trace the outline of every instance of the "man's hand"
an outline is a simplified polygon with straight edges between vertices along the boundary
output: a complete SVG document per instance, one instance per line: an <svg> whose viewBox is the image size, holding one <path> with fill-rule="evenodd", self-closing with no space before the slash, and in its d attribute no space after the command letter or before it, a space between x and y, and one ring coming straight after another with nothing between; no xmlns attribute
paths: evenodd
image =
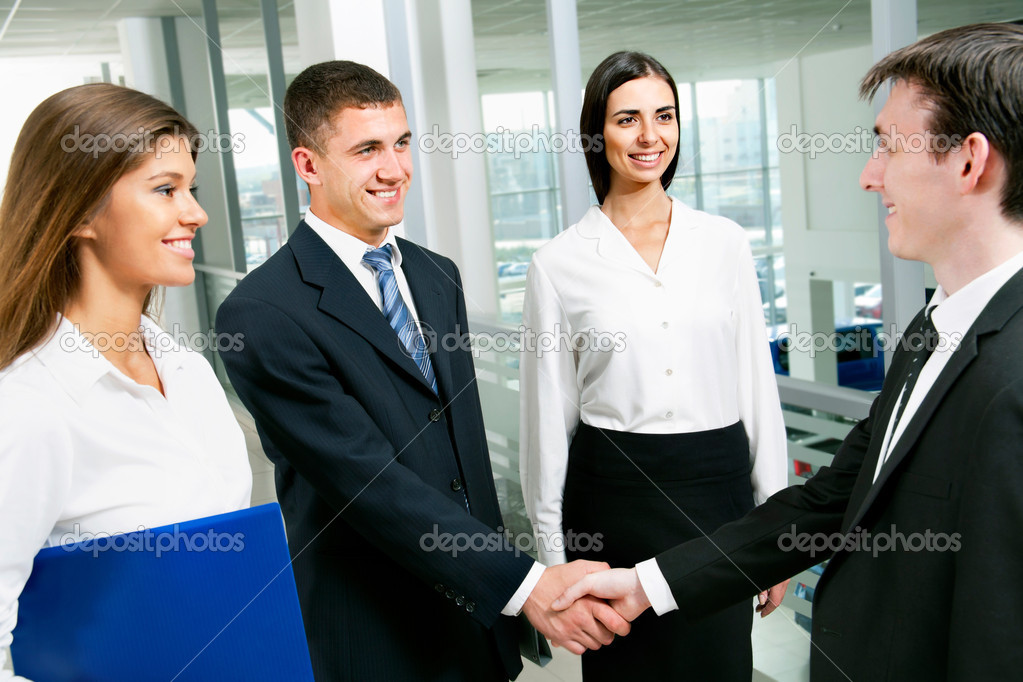
<svg viewBox="0 0 1023 682"><path fill-rule="evenodd" d="M583 578L588 573L606 570L610 567L606 563L579 560L566 564L547 567L523 607L523 611L532 625L557 646L562 646L573 653L581 654L587 649L595 650L612 642L615 634L626 635L630 629L630 624L605 602L588 597L567 605L556 611L551 608L551 603L569 586Z"/></svg>
<svg viewBox="0 0 1023 682"><path fill-rule="evenodd" d="M575 601L588 595L608 600L615 611L628 621L632 621L651 605L640 583L636 569L625 569L618 568L600 572L591 572L566 590L552 605L555 610L568 609Z"/></svg>
<svg viewBox="0 0 1023 682"><path fill-rule="evenodd" d="M755 608L756 612L760 613L762 619L774 611L780 604L785 595L789 581L788 579L781 583L772 587L758 595L759 605Z"/></svg>

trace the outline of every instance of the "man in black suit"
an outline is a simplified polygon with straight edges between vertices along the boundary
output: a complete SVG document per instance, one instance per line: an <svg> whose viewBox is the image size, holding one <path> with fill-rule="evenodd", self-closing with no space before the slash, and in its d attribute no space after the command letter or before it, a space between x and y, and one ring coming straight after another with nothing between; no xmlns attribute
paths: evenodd
<svg viewBox="0 0 1023 682"><path fill-rule="evenodd" d="M611 642L612 630L624 635L629 625L605 603L594 599L566 617L549 609L550 601L588 571L607 566L585 561L546 569L520 553L495 530L501 523L468 339L465 305L458 271L450 260L393 235L390 227L400 222L412 172L409 129L398 89L370 68L350 62L328 62L308 68L289 85L284 105L293 163L310 188L311 208L286 245L236 287L217 312L217 332L242 336L243 348L220 354L235 388L254 418L265 452L276 465L276 488L285 519L313 667L317 680L507 680L521 670L514 616L521 610L542 633L576 653Z"/></svg>
<svg viewBox="0 0 1023 682"><path fill-rule="evenodd" d="M893 81L892 91L876 122L878 146L861 175L862 188L878 193L888 210L889 248L895 256L931 263L940 288L907 329L870 416L853 428L831 464L805 483L779 492L750 514L707 537L674 548L636 567L587 576L554 604L557 608L586 593L607 598L630 620L652 604L658 613L677 608L695 617L743 599L831 556L814 594L811 669L812 680L1019 680L1023 661L1023 311L1023 26L997 24L962 27L936 34L887 56L871 69L861 84L861 95L871 98L882 84Z"/></svg>

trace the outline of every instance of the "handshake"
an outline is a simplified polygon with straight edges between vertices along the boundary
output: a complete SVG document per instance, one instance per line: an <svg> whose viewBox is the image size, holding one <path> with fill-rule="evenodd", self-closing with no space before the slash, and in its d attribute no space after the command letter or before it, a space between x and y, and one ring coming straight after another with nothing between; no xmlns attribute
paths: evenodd
<svg viewBox="0 0 1023 682"><path fill-rule="evenodd" d="M534 626L556 646L561 646L576 654L581 654L587 649L595 650L612 642L615 635L627 635L631 628L630 623L651 605L639 579L636 569L610 568L608 563L578 560L570 563L547 567L523 607L523 612ZM757 611L764 617L776 609L783 598L788 580L759 594Z"/></svg>

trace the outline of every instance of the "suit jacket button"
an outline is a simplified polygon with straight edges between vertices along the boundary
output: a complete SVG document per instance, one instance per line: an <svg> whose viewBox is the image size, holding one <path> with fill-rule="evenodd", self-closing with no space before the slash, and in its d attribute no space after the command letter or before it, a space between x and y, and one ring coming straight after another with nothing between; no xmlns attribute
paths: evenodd
<svg viewBox="0 0 1023 682"><path fill-rule="evenodd" d="M453 599L456 595L455 591L451 589L448 589L445 594L446 598L451 599Z"/></svg>
<svg viewBox="0 0 1023 682"><path fill-rule="evenodd" d="M466 612L471 613L474 611L476 605L473 601L469 601L469 602L465 604L465 608Z"/></svg>
<svg viewBox="0 0 1023 682"><path fill-rule="evenodd" d="M456 605L461 606L465 605L466 599L464 596L460 595L455 600Z"/></svg>
<svg viewBox="0 0 1023 682"><path fill-rule="evenodd" d="M428 417L431 422L436 422L440 420L442 414L442 410L436 409L431 410Z"/></svg>
<svg viewBox="0 0 1023 682"><path fill-rule="evenodd" d="M434 589L439 593L443 593L445 590L445 586L439 583L434 586Z"/></svg>
<svg viewBox="0 0 1023 682"><path fill-rule="evenodd" d="M463 485L461 481L457 478L452 480L450 486L453 492L459 492L463 490Z"/></svg>

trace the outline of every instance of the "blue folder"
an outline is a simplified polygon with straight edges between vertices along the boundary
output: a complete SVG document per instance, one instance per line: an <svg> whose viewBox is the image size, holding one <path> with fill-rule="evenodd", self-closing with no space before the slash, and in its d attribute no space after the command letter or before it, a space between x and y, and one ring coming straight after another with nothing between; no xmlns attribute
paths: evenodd
<svg viewBox="0 0 1023 682"><path fill-rule="evenodd" d="M241 680L282 682L314 680L279 505L268 505L137 532L42 549L36 558L30 579L19 599L19 615L11 650L16 672L38 682L102 680L112 682Z"/></svg>

